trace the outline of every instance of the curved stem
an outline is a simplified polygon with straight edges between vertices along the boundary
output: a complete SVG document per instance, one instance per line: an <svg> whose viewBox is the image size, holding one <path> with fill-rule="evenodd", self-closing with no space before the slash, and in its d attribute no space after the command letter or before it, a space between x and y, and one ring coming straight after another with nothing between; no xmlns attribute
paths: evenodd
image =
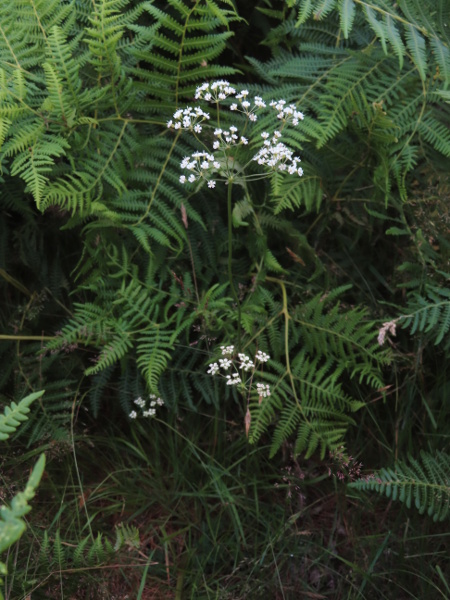
<svg viewBox="0 0 450 600"><path fill-rule="evenodd" d="M228 180L228 187L227 204L228 208L228 276L231 289L234 298L237 306L238 316L238 341L237 346L239 351L241 348L241 309L239 300L233 280L232 267L232 180Z"/></svg>

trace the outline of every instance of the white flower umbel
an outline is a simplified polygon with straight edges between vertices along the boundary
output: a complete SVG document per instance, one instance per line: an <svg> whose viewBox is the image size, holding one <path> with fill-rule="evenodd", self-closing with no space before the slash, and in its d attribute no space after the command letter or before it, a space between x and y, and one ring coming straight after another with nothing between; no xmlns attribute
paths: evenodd
<svg viewBox="0 0 450 600"><path fill-rule="evenodd" d="M264 363L270 360L270 356L267 354L261 351L258 351L256 354L255 359L262 363Z"/></svg>
<svg viewBox="0 0 450 600"><path fill-rule="evenodd" d="M283 99L270 101L268 108L262 97L258 96L251 97L249 91L245 89L239 91L226 80L203 84L196 89L195 100L217 104L217 126L213 131L212 150L201 138L206 128L211 130L210 115L199 106L177 110L167 124L170 129L190 131L205 148L205 153L197 152L181 161L181 169L188 172L182 174L179 179L182 184L204 181L210 189L215 189L218 181L230 183L238 176L240 180L246 179L252 180L267 176L274 172L285 172L291 175L303 176L303 170L298 164L301 160L280 140L282 131L276 131L271 135L265 131L262 135L264 140L263 147L245 164L238 163L239 157L236 147L248 145L252 141L247 137L238 133L238 126L233 124L226 129L221 128L219 122L219 104L224 104L242 121L245 116L243 133L247 132L247 126L256 121L258 112L271 109L276 111L282 130L287 126L297 126L304 118L303 112L297 110L296 104L289 104ZM245 175L245 169L252 161L270 171L265 175L257 174Z"/></svg>
<svg viewBox="0 0 450 600"><path fill-rule="evenodd" d="M135 401L134 399L134 404L136 404L139 408L143 408L145 405L145 400L144 400L140 397L138 397Z"/></svg>
<svg viewBox="0 0 450 600"><path fill-rule="evenodd" d="M219 362L220 368L227 370L231 367L232 363L233 362L229 359L223 358L225 359L219 359Z"/></svg>
<svg viewBox="0 0 450 600"><path fill-rule="evenodd" d="M202 110L200 107L188 107L183 110L180 109L175 112L172 120L167 121L167 127L177 130L190 130L196 133L201 133L202 129L201 123L210 119L210 115Z"/></svg>
<svg viewBox="0 0 450 600"><path fill-rule="evenodd" d="M221 355L228 358L219 358L217 362L210 363L207 373L211 375L218 375L226 379L226 385L233 386L242 384L242 389L249 391L254 388L261 399L270 396L270 388L268 384L258 383L254 384L254 378L256 374L257 362L261 363L265 363L271 359L268 354L259 350L256 354L254 360L244 353L238 353L236 358L233 356L235 347L231 346L220 346ZM220 371L228 371L231 369L235 371L230 374L224 374ZM256 384L256 388L252 387Z"/></svg>
<svg viewBox="0 0 450 600"><path fill-rule="evenodd" d="M260 135L264 140L264 145L253 158L259 165L267 167L273 171L286 171L290 174L296 174L299 176L303 176L303 170L297 166L301 159L293 155L293 153L284 143L280 142L281 133L276 131L270 141L268 132L264 132Z"/></svg>
<svg viewBox="0 0 450 600"><path fill-rule="evenodd" d="M186 157L182 160L180 165L182 169L185 169L189 174L187 179L185 175L180 176L180 182L184 184L187 182L192 183L199 179L208 179L208 175L218 169L220 165L215 159L214 155L207 152L195 152L190 157ZM211 180L208 184L210 188L215 186L215 182L210 186Z"/></svg>
<svg viewBox="0 0 450 600"><path fill-rule="evenodd" d="M241 383L242 381L238 373L234 373L231 375L226 375L227 382L227 385L237 385Z"/></svg>
<svg viewBox="0 0 450 600"><path fill-rule="evenodd" d="M277 111L277 118L286 123L292 123L292 125L297 126L299 123L299 121L304 119L303 113L297 110L296 106L293 104L286 106L286 100L279 100L270 102L270 106Z"/></svg>
<svg viewBox="0 0 450 600"><path fill-rule="evenodd" d="M147 408L147 401L139 397L133 402L141 409L141 413L143 417L154 417L156 414L156 407L164 406L164 400L154 394L149 394L148 401L149 404ZM129 419L135 419L138 417L138 413L134 410L129 414Z"/></svg>
<svg viewBox="0 0 450 600"><path fill-rule="evenodd" d="M259 397L264 398L268 397L272 394L270 392L270 388L269 384L257 383L256 386Z"/></svg>
<svg viewBox="0 0 450 600"><path fill-rule="evenodd" d="M223 80L219 80L210 84L211 83L205 83L200 86L196 88L195 99L198 100L203 99L209 102L217 102L225 100L227 97L232 96L236 94L236 89L230 85L228 81Z"/></svg>
<svg viewBox="0 0 450 600"><path fill-rule="evenodd" d="M207 372L209 374L214 375L219 372L219 367L218 363L213 363L209 365L209 368Z"/></svg>
<svg viewBox="0 0 450 600"><path fill-rule="evenodd" d="M222 355L225 356L229 356L233 354L234 352L234 345L229 345L231 346L222 346L220 347Z"/></svg>
<svg viewBox="0 0 450 600"><path fill-rule="evenodd" d="M246 355L242 353L238 353L238 357L241 362L240 361L239 369L243 369L244 371L248 371L253 370L255 366L251 359Z"/></svg>
<svg viewBox="0 0 450 600"><path fill-rule="evenodd" d="M251 423L250 398L257 396L259 405L265 399L271 396L271 392L269 384L254 381L256 375L257 363L266 363L270 358L268 354L262 351L258 350L253 361L247 354L239 353L234 357L234 346L220 346L222 355L230 358L219 358L217 362L211 363L207 372L213 376L217 374L225 379L227 386L235 386L244 397L246 397L247 408L244 421L247 438L249 433ZM231 369L235 369L233 373L222 374L221 370L227 371Z"/></svg>

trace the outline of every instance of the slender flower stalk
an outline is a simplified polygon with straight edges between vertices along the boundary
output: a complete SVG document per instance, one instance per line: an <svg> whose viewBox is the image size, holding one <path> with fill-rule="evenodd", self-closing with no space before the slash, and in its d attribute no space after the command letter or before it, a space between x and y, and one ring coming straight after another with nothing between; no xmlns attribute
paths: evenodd
<svg viewBox="0 0 450 600"><path fill-rule="evenodd" d="M232 292L236 303L238 314L238 350L241 346L241 308L239 298L234 285L232 270L232 191L233 183L231 179L228 184L227 202L228 220L228 276Z"/></svg>

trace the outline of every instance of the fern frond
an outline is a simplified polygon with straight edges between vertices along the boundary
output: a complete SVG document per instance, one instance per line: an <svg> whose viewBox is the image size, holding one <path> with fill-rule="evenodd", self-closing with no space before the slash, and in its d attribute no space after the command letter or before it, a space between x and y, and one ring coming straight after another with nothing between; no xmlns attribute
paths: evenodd
<svg viewBox="0 0 450 600"><path fill-rule="evenodd" d="M426 298L417 294L413 294L409 304L410 314L400 316L398 319L402 327L409 328L412 335L418 332L429 334L434 340L434 344L438 345L445 339L448 347L449 343L447 338L447 334L450 328L450 293L448 289L428 286Z"/></svg>
<svg viewBox="0 0 450 600"><path fill-rule="evenodd" d="M319 358L310 359L303 349L296 356L292 364L294 390L286 380L279 377L284 375L285 368L280 364L272 363L273 368L278 374L278 379L276 375L264 374L264 379L271 382L272 391L270 397L264 399L254 398L251 404L252 422L250 432L250 440L254 442L273 422L274 415L278 413L272 438L271 457L277 452L285 441L295 434L295 454L305 453L309 457L318 449L323 457L327 450L332 450L342 443L347 427L355 421L346 413L359 409L361 405L353 401L342 389L339 378L342 371L336 368L332 358L322 363Z"/></svg>
<svg viewBox="0 0 450 600"><path fill-rule="evenodd" d="M388 362L389 358L381 349L377 341L377 330L374 323L367 320L367 312L363 309L357 308L343 311L339 304L333 304L334 299L348 288L335 289L329 296L317 296L296 310L294 320L300 327L301 334L305 347L311 355L326 356L334 356L340 364L351 370L353 375L359 374L359 380L377 384L382 388L381 373L381 367Z"/></svg>
<svg viewBox="0 0 450 600"><path fill-rule="evenodd" d="M112 558L116 551L109 539L103 536L99 533L95 539L90 536L81 539L74 546L70 545L62 545L60 531L57 530L53 539L50 539L47 531L45 531L39 550L38 562L40 563L40 570L44 573L51 571L59 572L72 567L79 568L92 568L97 567L106 563ZM130 528L130 536L133 528Z"/></svg>
<svg viewBox="0 0 450 600"><path fill-rule="evenodd" d="M438 450L434 456L422 450L420 454L421 461L409 457L409 463L400 460L393 468L383 468L372 476L350 483L350 487L363 490L373 490L390 498L405 503L409 509L413 504L421 515L426 512L435 521L444 521L450 514L450 456Z"/></svg>
<svg viewBox="0 0 450 600"><path fill-rule="evenodd" d="M3 441L9 438L12 433L14 433L21 423L28 419L28 414L30 411L30 405L36 400L42 397L45 392L44 391L40 391L29 394L18 403L12 402L10 406L5 407L3 415L0 415L0 441Z"/></svg>

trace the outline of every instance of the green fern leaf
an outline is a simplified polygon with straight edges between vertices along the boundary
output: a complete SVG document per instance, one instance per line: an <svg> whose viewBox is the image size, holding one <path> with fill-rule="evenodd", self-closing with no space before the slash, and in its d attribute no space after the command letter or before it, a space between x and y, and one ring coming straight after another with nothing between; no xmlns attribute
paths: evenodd
<svg viewBox="0 0 450 600"><path fill-rule="evenodd" d="M20 424L28 419L28 414L30 410L29 406L36 400L42 397L45 392L44 391L40 391L29 394L18 403L12 402L10 406L5 407L3 415L0 415L0 442L8 439L11 434L15 432L17 428Z"/></svg>
<svg viewBox="0 0 450 600"><path fill-rule="evenodd" d="M385 468L367 478L350 483L350 487L363 490L374 490L390 498L404 502L409 509L414 504L420 514L426 513L436 521L442 521L450 516L450 456L438 451L434 456L421 450L421 462L410 457L409 464L405 462L398 462L394 468Z"/></svg>
<svg viewBox="0 0 450 600"><path fill-rule="evenodd" d="M395 22L391 15L387 14L384 19L386 36L388 40L391 44L394 50L398 57L399 61L399 68L402 69L403 67L403 59L405 51L404 45L395 23Z"/></svg>
<svg viewBox="0 0 450 600"><path fill-rule="evenodd" d="M348 40L349 33L352 29L355 15L355 4L353 0L342 0L341 2L339 14L340 16L340 26L344 34L344 38Z"/></svg>
<svg viewBox="0 0 450 600"><path fill-rule="evenodd" d="M409 23L405 28L406 43L422 80L426 78L427 65L426 48L425 41L423 37L415 26Z"/></svg>

